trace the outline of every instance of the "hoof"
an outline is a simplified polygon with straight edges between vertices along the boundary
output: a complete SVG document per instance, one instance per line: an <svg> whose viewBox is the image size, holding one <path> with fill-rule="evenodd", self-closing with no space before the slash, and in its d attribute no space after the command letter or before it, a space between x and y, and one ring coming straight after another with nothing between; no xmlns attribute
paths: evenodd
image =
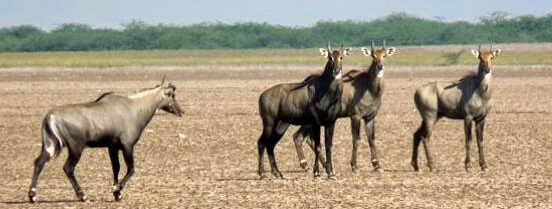
<svg viewBox="0 0 552 209"><path fill-rule="evenodd" d="M333 173L329 174L328 175L328 180L337 180L337 178L335 174Z"/></svg>
<svg viewBox="0 0 552 209"><path fill-rule="evenodd" d="M315 180L316 178L316 180L319 179L320 179L320 173L319 172L315 172L313 175Z"/></svg>
<svg viewBox="0 0 552 209"><path fill-rule="evenodd" d="M283 175L278 171L272 171L273 176L278 179L284 179Z"/></svg>
<svg viewBox="0 0 552 209"><path fill-rule="evenodd" d="M36 203L37 201L37 197L35 196L31 197L30 195L29 199L30 203Z"/></svg>
<svg viewBox="0 0 552 209"><path fill-rule="evenodd" d="M375 167L377 168L374 168L373 172L378 173L383 173L386 171L384 169L380 167Z"/></svg>
<svg viewBox="0 0 552 209"><path fill-rule="evenodd" d="M309 167L306 165L303 166L302 164L301 167L302 168L304 172L308 172L309 171Z"/></svg>
<svg viewBox="0 0 552 209"><path fill-rule="evenodd" d="M419 171L419 168L417 163L413 162L411 162L411 166L412 166L414 171L417 172Z"/></svg>
<svg viewBox="0 0 552 209"><path fill-rule="evenodd" d="M490 170L489 169L487 166L482 166L481 169L482 172L486 172Z"/></svg>
<svg viewBox="0 0 552 209"><path fill-rule="evenodd" d="M119 202L120 200L121 202L122 196L121 192L113 192L113 194L115 201Z"/></svg>
<svg viewBox="0 0 552 209"><path fill-rule="evenodd" d="M86 195L83 195L79 197L79 200L82 202L87 202L88 198Z"/></svg>
<svg viewBox="0 0 552 209"><path fill-rule="evenodd" d="M353 173L357 173L359 170L360 169L356 166L352 166L351 169Z"/></svg>
<svg viewBox="0 0 552 209"><path fill-rule="evenodd" d="M303 170L308 171L309 170L308 165L306 160L301 160L300 162L300 166Z"/></svg>
<svg viewBox="0 0 552 209"><path fill-rule="evenodd" d="M84 192L80 191L81 192L77 192L77 196L81 202L85 202L89 199L88 198L85 194Z"/></svg>
<svg viewBox="0 0 552 209"><path fill-rule="evenodd" d="M35 203L37 202L36 191L33 187L29 192L28 195L30 203Z"/></svg>

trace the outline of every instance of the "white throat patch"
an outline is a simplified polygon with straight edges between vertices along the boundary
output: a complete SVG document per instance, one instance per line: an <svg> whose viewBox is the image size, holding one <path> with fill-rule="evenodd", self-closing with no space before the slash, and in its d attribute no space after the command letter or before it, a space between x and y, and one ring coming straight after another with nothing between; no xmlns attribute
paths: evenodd
<svg viewBox="0 0 552 209"><path fill-rule="evenodd" d="M335 75L335 79L341 79L342 77L342 73L340 72L336 77Z"/></svg>
<svg viewBox="0 0 552 209"><path fill-rule="evenodd" d="M485 75L481 83L484 85L489 85L492 75L492 71L486 74Z"/></svg>
<svg viewBox="0 0 552 209"><path fill-rule="evenodd" d="M492 71L491 71L485 75L484 78L485 79L490 79L492 75Z"/></svg>
<svg viewBox="0 0 552 209"><path fill-rule="evenodd" d="M377 77L379 78L383 78L384 74L384 69L382 69L378 72Z"/></svg>

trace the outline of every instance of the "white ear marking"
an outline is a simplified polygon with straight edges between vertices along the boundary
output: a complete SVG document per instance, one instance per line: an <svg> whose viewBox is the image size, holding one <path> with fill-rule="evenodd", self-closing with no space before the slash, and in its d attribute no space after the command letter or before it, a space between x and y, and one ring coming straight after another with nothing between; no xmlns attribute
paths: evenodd
<svg viewBox="0 0 552 209"><path fill-rule="evenodd" d="M475 50L471 50L472 55L474 55L477 59L479 56L479 51Z"/></svg>
<svg viewBox="0 0 552 209"><path fill-rule="evenodd" d="M361 50L365 56L371 56L371 50L366 47L361 47Z"/></svg>
<svg viewBox="0 0 552 209"><path fill-rule="evenodd" d="M321 48L319 50L321 54L321 56L327 57L329 52L328 51L327 49Z"/></svg>
<svg viewBox="0 0 552 209"><path fill-rule="evenodd" d="M396 50L394 47L391 47L387 48L386 52L387 56L390 56L394 54Z"/></svg>
<svg viewBox="0 0 552 209"><path fill-rule="evenodd" d="M501 51L501 49L497 49L493 51L493 56L495 56L495 57L499 55Z"/></svg>
<svg viewBox="0 0 552 209"><path fill-rule="evenodd" d="M344 49L343 51L343 55L346 56L350 55L350 51L353 49L349 47L349 48Z"/></svg>

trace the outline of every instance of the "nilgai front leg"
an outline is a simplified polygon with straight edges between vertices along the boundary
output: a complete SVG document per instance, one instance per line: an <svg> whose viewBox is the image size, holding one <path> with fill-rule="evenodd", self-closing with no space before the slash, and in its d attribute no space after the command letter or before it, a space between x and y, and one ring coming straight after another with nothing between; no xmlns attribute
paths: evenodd
<svg viewBox="0 0 552 209"><path fill-rule="evenodd" d="M332 155L333 137L333 136L335 124L334 122L333 124L329 125L324 128L325 132L325 140L326 160L326 170L328 177L328 179L332 180L336 180L337 179L335 174L333 171Z"/></svg>
<svg viewBox="0 0 552 209"><path fill-rule="evenodd" d="M357 161L357 157L358 149L360 138L360 121L361 119L357 117L351 117L351 121L352 141L353 146L352 150L352 154L350 164L351 168L353 172L357 172L358 170Z"/></svg>
<svg viewBox="0 0 552 209"><path fill-rule="evenodd" d="M127 166L127 171L122 181L116 185L114 186L112 191L116 201L120 201L122 197L122 191L125 187L127 183L133 175L135 171L135 169L133 153L134 148L132 147L126 147L122 149L123 153L123 157L125 162Z"/></svg>
<svg viewBox="0 0 552 209"><path fill-rule="evenodd" d="M476 122L476 132L477 142L479 154L479 164L482 171L486 171L488 169L487 165L485 161L484 154L484 148L483 137L485 121L485 118L483 118L477 121Z"/></svg>
<svg viewBox="0 0 552 209"><path fill-rule="evenodd" d="M464 127L466 140L465 143L466 154L465 159L465 168L466 172L469 172L471 169L471 153L472 133L472 118L470 117L466 117L464 121Z"/></svg>
<svg viewBox="0 0 552 209"><path fill-rule="evenodd" d="M109 155L111 161L113 174L113 185L112 190L114 197L117 201L119 201L121 197L119 189L119 183L118 178L120 169L119 154L118 156L119 150L119 149L114 147L108 147Z"/></svg>
<svg viewBox="0 0 552 209"><path fill-rule="evenodd" d="M380 165L379 162L377 155L377 151L375 143L375 118L369 118L364 120L365 124L365 128L370 148L371 156L371 163L375 172L382 172L383 170Z"/></svg>

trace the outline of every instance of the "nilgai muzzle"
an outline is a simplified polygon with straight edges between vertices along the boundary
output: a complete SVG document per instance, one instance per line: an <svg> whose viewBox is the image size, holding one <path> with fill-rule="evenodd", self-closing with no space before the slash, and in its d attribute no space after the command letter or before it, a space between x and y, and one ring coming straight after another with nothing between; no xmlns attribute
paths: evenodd
<svg viewBox="0 0 552 209"><path fill-rule="evenodd" d="M307 78L301 83L292 83L280 84L272 87L263 92L259 99L259 107L260 115L262 119L263 129L262 133L258 140L258 173L261 178L265 178L263 167L263 157L265 149L267 150L272 174L278 178L284 178L277 166L274 154L274 148L285 132L288 128L290 124L299 125L312 125L317 160L320 155L320 125L325 127L327 163L326 170L330 178L335 178L331 164L331 151L333 132L335 121L340 110L340 100L343 88L341 83L342 63L343 58L349 54L350 48L331 51L328 43L327 49L320 49L321 55L327 58L327 62L322 75L312 75ZM316 161L314 167L314 177L320 177L318 161Z"/></svg>
<svg viewBox="0 0 552 209"><path fill-rule="evenodd" d="M414 96L414 101L422 119L422 123L413 136L413 146L411 164L415 171L419 171L418 162L418 148L421 141L423 144L430 172L436 169L430 149L430 140L433 127L438 120L443 117L460 120L464 120L464 128L466 140L465 145L466 150L465 165L466 172L471 168L470 148L472 140L472 122L475 121L477 142L479 153L479 163L481 170L485 171L488 168L484 158L484 151L483 136L485 121L486 117L490 110L492 105L491 94L491 87L492 63L493 59L499 55L501 51L500 49L492 50L492 44L490 50L482 52L480 45L478 50L471 51L474 56L479 59L479 65L477 73L467 75L455 82L448 82L444 83L436 82L432 82L424 85L417 89Z"/></svg>
<svg viewBox="0 0 552 209"><path fill-rule="evenodd" d="M377 155L375 140L375 118L381 105L384 86L384 60L395 53L395 47L386 48L384 39L382 48L375 49L373 41L370 48L362 47L361 49L364 55L372 58L371 65L364 71L352 70L346 73L343 77L343 91L341 99L341 110L337 117L349 117L351 121L351 125L353 144L352 156L350 163L353 172L358 171L357 160L358 143L360 140L360 130L361 120L364 120L364 126L370 147L372 165L375 171L382 171ZM304 155L302 147L305 137L308 137L307 143L314 151L314 147L311 136L311 127L304 125L293 135L294 141L301 167L306 170L307 168L307 161ZM322 165L325 165L324 158L320 157Z"/></svg>
<svg viewBox="0 0 552 209"><path fill-rule="evenodd" d="M164 84L164 78L161 85L130 96L121 96L106 92L93 102L55 107L47 113L42 123L42 147L40 155L36 158L33 176L28 194L30 202L36 202L36 187L40 173L45 163L61 152L62 148L66 147L68 151L68 157L63 169L69 180L76 194L81 201L86 201L87 197L76 180L75 173L75 168L81 157L83 150L87 147L107 147L112 165L113 173L113 186L112 190L115 200L119 201L122 197L121 192L134 173L134 147L143 131L159 108L180 117L183 113L175 98L176 87L171 84ZM120 169L118 151L122 151L128 171L120 182L118 176Z"/></svg>

